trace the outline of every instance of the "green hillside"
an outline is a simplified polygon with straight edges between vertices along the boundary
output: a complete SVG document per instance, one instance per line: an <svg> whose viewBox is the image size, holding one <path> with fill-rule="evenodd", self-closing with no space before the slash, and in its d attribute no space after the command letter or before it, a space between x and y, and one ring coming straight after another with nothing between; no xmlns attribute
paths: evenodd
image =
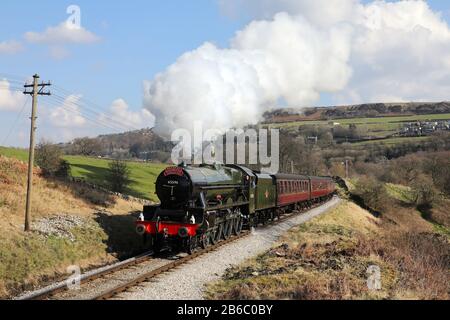
<svg viewBox="0 0 450 320"><path fill-rule="evenodd" d="M130 170L130 178L132 181L129 187L128 194L137 197L157 201L154 185L157 177L160 173L168 165L162 164L132 162L128 162ZM78 156L65 156L64 158L68 161L71 167L71 173L74 178L82 178L86 181L97 185L107 187L106 177L109 160ZM26 162L28 161L28 151L24 149L20 149L0 147L0 155L20 160Z"/></svg>
<svg viewBox="0 0 450 320"><path fill-rule="evenodd" d="M130 178L132 181L129 187L128 193L133 196L148 199L153 201L157 201L154 184L157 177L167 165L163 164L153 164L133 162L128 162L130 170ZM71 173L73 177L86 179L86 181L102 186L107 186L106 177L109 160L92 158L79 156L66 156L65 159L71 164Z"/></svg>
<svg viewBox="0 0 450 320"><path fill-rule="evenodd" d="M28 150L26 149L11 148L3 147L0 146L0 155L2 155L10 158L14 158L20 160L24 162L28 162Z"/></svg>

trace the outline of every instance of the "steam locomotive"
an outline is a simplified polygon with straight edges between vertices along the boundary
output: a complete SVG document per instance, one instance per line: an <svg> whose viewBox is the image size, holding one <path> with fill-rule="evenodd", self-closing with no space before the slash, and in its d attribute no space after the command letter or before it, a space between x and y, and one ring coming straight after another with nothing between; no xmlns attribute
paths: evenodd
<svg viewBox="0 0 450 320"><path fill-rule="evenodd" d="M335 185L333 179L329 177L317 177L283 174L271 175L251 170L245 167L236 165L211 165L189 166L183 164L177 167L166 168L158 177L156 183L156 193L161 203L155 206L144 206L143 213L137 223L136 229L137 233L149 241L156 252L166 248L177 251L186 252L190 254L199 247L205 248L222 240L241 233L244 228L256 227L278 218L285 213L310 207L315 203L322 202L331 198L335 192Z"/></svg>

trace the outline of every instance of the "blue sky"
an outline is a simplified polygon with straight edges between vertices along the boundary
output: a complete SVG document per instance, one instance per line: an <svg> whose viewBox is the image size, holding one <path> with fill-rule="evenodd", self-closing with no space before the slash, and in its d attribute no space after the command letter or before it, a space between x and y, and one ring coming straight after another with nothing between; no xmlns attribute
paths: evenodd
<svg viewBox="0 0 450 320"><path fill-rule="evenodd" d="M57 60L50 58L46 46L30 45L28 49L14 56L2 56L0 62L0 72L15 75L29 75L39 71L43 79L50 79L56 84L68 90L82 93L99 103L109 105L114 98L121 97L134 106L141 106L142 94L142 80L151 79L155 73L162 71L184 52L196 48L208 39L225 46L228 40L241 25L238 21L233 21L221 15L215 2L210 0L185 1L181 0L161 1L75 1L80 6L82 15L81 22L83 27L93 32L102 39L93 45L69 46L71 53L67 59ZM0 15L0 19L6 28L0 28L0 40L21 39L26 31L43 31L49 26L58 24L67 19L66 8L74 1L46 1L32 2L22 5L15 1L2 1Z"/></svg>
<svg viewBox="0 0 450 320"><path fill-rule="evenodd" d="M152 79L158 72L162 72L183 53L196 48L206 41L210 41L221 47L228 47L228 40L248 23L245 18L231 18L223 15L216 0L188 0L147 1L136 0L124 1L55 1L49 0L21 2L9 0L2 0L0 6L0 41L20 41L23 46L22 50L13 54L0 54L0 79L11 76L18 77L27 77L37 72L41 75L42 80L50 80L55 84L74 94L80 94L106 109L116 99L122 98L131 109L138 112L142 107L143 91L143 81ZM96 35L100 40L94 43L82 43L57 45L64 50L64 58L57 59L50 54L50 46L45 44L37 44L24 41L24 34L31 31L42 32L51 26L56 26L67 19L66 7L74 3L81 8L81 26ZM4 144L22 146L26 145L28 130L27 119L29 110L25 110L11 136ZM18 109L6 111L0 109L0 145L9 131L18 114ZM445 19L450 22L450 5L448 1L440 0L427 1L434 11L442 11ZM324 95L318 104L327 104L330 100L328 95ZM42 137L52 129L43 127L41 133Z"/></svg>

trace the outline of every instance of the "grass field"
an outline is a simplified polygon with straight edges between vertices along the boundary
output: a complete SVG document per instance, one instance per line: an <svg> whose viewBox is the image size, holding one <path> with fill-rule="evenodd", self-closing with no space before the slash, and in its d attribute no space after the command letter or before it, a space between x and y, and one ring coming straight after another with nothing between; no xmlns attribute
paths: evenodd
<svg viewBox="0 0 450 320"><path fill-rule="evenodd" d="M331 120L307 121L290 122L267 125L271 128L277 128L289 130L296 130L300 127L305 126L318 126L332 128L335 124L340 125L345 127L351 124L355 124L359 128L366 131L365 135L378 138L384 138L396 133L403 127L404 123L418 121L427 121L450 120L450 114L430 114L426 115L396 116L390 117L368 118L340 119ZM425 141L428 137L396 138L388 138L382 141L378 140L354 143L357 145L365 145L373 143L397 144L410 141L415 142Z"/></svg>
<svg viewBox="0 0 450 320"><path fill-rule="evenodd" d="M164 164L151 164L135 162L128 162L130 170L130 176L131 182L129 189L126 193L133 196L146 199L153 201L157 201L154 185L157 177L163 169L168 166ZM64 158L68 161L71 167L71 173L74 178L83 178L88 182L101 186L107 187L106 175L109 161L104 159L100 159L80 156L65 156ZM28 162L28 151L25 149L20 149L0 147L0 155L20 160L24 162Z"/></svg>
<svg viewBox="0 0 450 320"><path fill-rule="evenodd" d="M157 201L154 184L157 177L167 165L163 164L150 164L134 162L128 162L130 170L130 178L132 181L129 187L128 194L141 198ZM65 159L71 164L71 173L73 177L86 179L86 181L102 186L107 186L106 177L109 160L84 157L80 156L66 156Z"/></svg>
<svg viewBox="0 0 450 320"><path fill-rule="evenodd" d="M399 137L391 138L380 140L374 140L368 141L358 142L351 144L354 146L365 146L371 144L375 144L394 145L404 143L416 142L418 143L426 141L430 139L430 137Z"/></svg>
<svg viewBox="0 0 450 320"><path fill-rule="evenodd" d="M305 121L291 122L274 124L268 125L272 128L279 128L296 127L306 125L327 125L331 121L343 125L356 124L365 125L369 125L373 126L378 129L398 127L403 122L426 121L450 120L450 114L428 114L426 115L396 116L388 117L366 118L339 119L329 120Z"/></svg>
<svg viewBox="0 0 450 320"><path fill-rule="evenodd" d="M18 149L14 148L0 147L0 155L7 156L5 157L13 158L26 162L28 161L28 150L26 149Z"/></svg>

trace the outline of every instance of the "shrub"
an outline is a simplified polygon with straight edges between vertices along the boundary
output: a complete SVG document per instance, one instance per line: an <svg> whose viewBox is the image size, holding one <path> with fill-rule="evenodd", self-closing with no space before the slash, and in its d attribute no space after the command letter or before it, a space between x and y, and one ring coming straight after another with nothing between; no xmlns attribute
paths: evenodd
<svg viewBox="0 0 450 320"><path fill-rule="evenodd" d="M387 203L389 198L388 194L383 183L379 182L376 178L368 176L361 176L355 186L355 193L362 198L367 206L371 208L382 212L387 208L389 204Z"/></svg>
<svg viewBox="0 0 450 320"><path fill-rule="evenodd" d="M123 192L131 181L129 178L130 174L130 170L127 163L119 160L115 160L111 162L110 161L108 170L107 179L112 191L117 192Z"/></svg>
<svg viewBox="0 0 450 320"><path fill-rule="evenodd" d="M419 174L414 180L412 185L412 189L414 196L414 200L417 206L424 209L431 208L437 193L434 185L433 180L431 177L424 174Z"/></svg>
<svg viewBox="0 0 450 320"><path fill-rule="evenodd" d="M36 148L36 164L40 167L42 171L45 176L56 176L67 177L69 172L69 164L62 159L62 152L60 148L50 142L46 141L42 141Z"/></svg>
<svg viewBox="0 0 450 320"><path fill-rule="evenodd" d="M59 166L58 171L56 171L55 176L62 178L66 178L70 176L70 164L65 160L61 160Z"/></svg>

